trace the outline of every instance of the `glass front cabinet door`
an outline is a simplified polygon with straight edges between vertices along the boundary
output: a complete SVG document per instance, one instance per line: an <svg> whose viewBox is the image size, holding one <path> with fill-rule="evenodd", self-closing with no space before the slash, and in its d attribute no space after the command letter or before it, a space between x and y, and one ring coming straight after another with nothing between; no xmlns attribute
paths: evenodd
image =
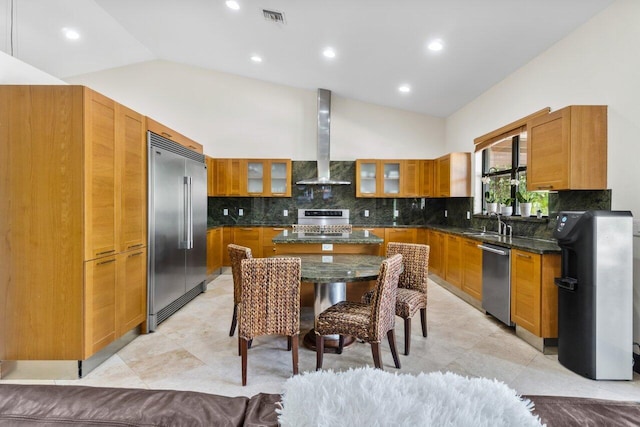
<svg viewBox="0 0 640 427"><path fill-rule="evenodd" d="M379 161L375 160L356 160L356 180L357 184L356 189L356 197L376 197L378 189L379 189L378 182Z"/></svg>

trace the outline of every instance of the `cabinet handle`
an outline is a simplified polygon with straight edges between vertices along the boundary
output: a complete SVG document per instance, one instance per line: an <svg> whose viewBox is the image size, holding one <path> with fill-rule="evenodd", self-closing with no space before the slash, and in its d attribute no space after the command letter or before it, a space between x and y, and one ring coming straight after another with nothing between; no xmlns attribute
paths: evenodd
<svg viewBox="0 0 640 427"><path fill-rule="evenodd" d="M531 259L531 256L530 255L520 254L522 253L517 253L517 256L522 258Z"/></svg>
<svg viewBox="0 0 640 427"><path fill-rule="evenodd" d="M274 231L281 231L285 230L285 228L273 228Z"/></svg>
<svg viewBox="0 0 640 427"><path fill-rule="evenodd" d="M113 259L108 260L96 263L96 265L102 265L112 263L116 261L114 257Z"/></svg>
<svg viewBox="0 0 640 427"><path fill-rule="evenodd" d="M190 148L195 150L197 147L193 146L194 145L189 145L189 149Z"/></svg>
<svg viewBox="0 0 640 427"><path fill-rule="evenodd" d="M551 189L553 188L553 185L544 185L542 186L537 186L537 188L538 190Z"/></svg>
<svg viewBox="0 0 640 427"><path fill-rule="evenodd" d="M97 256L101 255L110 254L108 253L113 253L116 251L114 250L111 250L107 251L96 253Z"/></svg>
<svg viewBox="0 0 640 427"><path fill-rule="evenodd" d="M142 254L144 253L142 252L139 252L135 253L128 255L128 258L141 255Z"/></svg>
<svg viewBox="0 0 640 427"><path fill-rule="evenodd" d="M241 228L241 230L246 231L251 231L254 229L250 228Z"/></svg>
<svg viewBox="0 0 640 427"><path fill-rule="evenodd" d="M172 135L168 133L163 131L162 134L163 135L169 138L173 138L173 136Z"/></svg>
<svg viewBox="0 0 640 427"><path fill-rule="evenodd" d="M140 244L132 245L127 247L127 249L131 249L141 247L145 245L142 243Z"/></svg>

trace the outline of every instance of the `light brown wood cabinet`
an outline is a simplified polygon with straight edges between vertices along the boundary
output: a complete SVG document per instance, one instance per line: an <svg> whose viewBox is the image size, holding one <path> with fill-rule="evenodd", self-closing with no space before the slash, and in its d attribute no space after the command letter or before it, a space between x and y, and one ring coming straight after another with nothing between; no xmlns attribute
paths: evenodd
<svg viewBox="0 0 640 427"><path fill-rule="evenodd" d="M147 296L147 252L146 248L136 249L121 253L117 257L118 274L117 281L116 305L117 317L117 335L121 336L146 320Z"/></svg>
<svg viewBox="0 0 640 427"><path fill-rule="evenodd" d="M147 117L147 129L152 132L158 135L162 136L198 153L203 154L203 146L187 137L161 123L158 122L151 118Z"/></svg>
<svg viewBox="0 0 640 427"><path fill-rule="evenodd" d="M15 202L0 207L0 231L4 237L0 246L0 292L5 300L0 306L0 360L85 360L122 334L125 327L142 323L145 319L132 315L133 311L146 312L146 296L143 310L138 304L135 311L131 307L131 294L123 295L119 277L126 272L127 292L134 281L137 294L146 293L146 255L140 258L137 268L145 273L137 279L119 255L128 249L140 251L146 246L146 154L144 117L85 87L79 86L7 86L0 86L0 133L4 142L0 145L0 190L4 197Z"/></svg>
<svg viewBox="0 0 640 427"><path fill-rule="evenodd" d="M444 279L445 271L445 234L441 232L430 230L429 235L430 255L429 260L430 268L430 272Z"/></svg>
<svg viewBox="0 0 640 427"><path fill-rule="evenodd" d="M213 189L212 196L243 196L242 184L243 182L242 177L243 165L241 159L219 159L217 158L212 161L212 167L209 173L213 178L212 187Z"/></svg>
<svg viewBox="0 0 640 427"><path fill-rule="evenodd" d="M276 250L275 245L272 240L275 237L286 230L291 233L291 227L262 227L262 240L261 247L262 245L261 257L268 257L276 254Z"/></svg>
<svg viewBox="0 0 640 427"><path fill-rule="evenodd" d="M255 197L291 197L291 159L244 159L242 171L245 178L243 195Z"/></svg>
<svg viewBox="0 0 640 427"><path fill-rule="evenodd" d="M435 160L420 160L420 197L435 197L435 167L436 163Z"/></svg>
<svg viewBox="0 0 640 427"><path fill-rule="evenodd" d="M386 246L389 242L410 243L416 243L417 235L417 228L385 228L384 238Z"/></svg>
<svg viewBox="0 0 640 427"><path fill-rule="evenodd" d="M511 255L511 320L519 326L539 337L548 338L557 338L557 289L554 284L554 277L560 276L560 254L547 254L541 255L512 248Z"/></svg>
<svg viewBox="0 0 640 427"><path fill-rule="evenodd" d="M223 227L219 227L215 228L207 229L207 275L211 275L216 270L222 267L223 263L223 249L226 251L226 246L223 248Z"/></svg>
<svg viewBox="0 0 640 427"><path fill-rule="evenodd" d="M435 197L471 197L471 153L451 153L436 159L435 185L436 189L435 193Z"/></svg>
<svg viewBox="0 0 640 427"><path fill-rule="evenodd" d="M527 124L528 132L527 190L560 190L607 189L607 106L569 106L560 110L533 119Z"/></svg>
<svg viewBox="0 0 640 427"><path fill-rule="evenodd" d="M356 161L356 197L403 197L404 186L404 179L403 175L404 161L400 160L358 159Z"/></svg>
<svg viewBox="0 0 640 427"><path fill-rule="evenodd" d="M482 250L477 246L481 242L471 239L461 238L461 246L463 264L462 283L462 290L477 300L482 302Z"/></svg>
<svg viewBox="0 0 640 427"><path fill-rule="evenodd" d="M233 235L233 242L234 244L250 248L252 251L252 256L255 258L262 257L262 227L232 227Z"/></svg>
<svg viewBox="0 0 640 427"><path fill-rule="evenodd" d="M445 244L444 252L445 256L444 268L445 272L444 279L451 284L459 288L462 288L462 279L463 275L462 264L462 253L461 238L457 236L449 234L445 234L444 240Z"/></svg>
<svg viewBox="0 0 640 427"><path fill-rule="evenodd" d="M229 244L234 243L233 238L233 227L222 227L222 252L223 266L229 266L231 265L227 247Z"/></svg>

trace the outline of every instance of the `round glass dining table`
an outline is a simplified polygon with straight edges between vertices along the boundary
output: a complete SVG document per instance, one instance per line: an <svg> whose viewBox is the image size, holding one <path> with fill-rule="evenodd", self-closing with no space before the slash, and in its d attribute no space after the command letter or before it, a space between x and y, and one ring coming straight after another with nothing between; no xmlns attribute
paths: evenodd
<svg viewBox="0 0 640 427"><path fill-rule="evenodd" d="M375 280L378 276L381 264L385 257L374 255L352 254L296 254L288 255L284 254L277 257L295 257L301 259L301 282L309 282L314 283L314 326L318 315L324 310L338 302L346 300L346 288L348 283ZM325 336L325 352L336 352L338 340L338 335L334 336ZM312 328L305 336L303 341L306 347L315 349L315 332ZM355 339L345 337L344 346L350 345Z"/></svg>

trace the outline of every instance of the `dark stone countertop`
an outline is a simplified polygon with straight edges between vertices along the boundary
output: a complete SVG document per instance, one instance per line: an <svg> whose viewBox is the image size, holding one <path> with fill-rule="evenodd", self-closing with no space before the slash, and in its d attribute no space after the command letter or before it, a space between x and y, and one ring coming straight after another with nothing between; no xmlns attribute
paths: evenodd
<svg viewBox="0 0 640 427"><path fill-rule="evenodd" d="M323 234L301 233L295 233L291 231L282 232L272 239L273 243L278 244L316 244L320 243L341 244L382 244L384 239L374 235L365 231L356 230L351 233L331 233Z"/></svg>
<svg viewBox="0 0 640 427"><path fill-rule="evenodd" d="M276 257L293 257L301 259L301 281L306 282L323 283L346 282L353 282L373 280L377 278L380 268L381 263L385 258L381 256L372 255L350 254L294 254L290 255L276 255Z"/></svg>
<svg viewBox="0 0 640 427"><path fill-rule="evenodd" d="M457 235L462 237L500 246L505 247L518 249L534 253L542 254L553 253L560 253L560 249L555 240L546 240L516 236L512 237L498 235L496 232L483 232L479 230L447 226L426 226L430 229L444 232L445 233Z"/></svg>

